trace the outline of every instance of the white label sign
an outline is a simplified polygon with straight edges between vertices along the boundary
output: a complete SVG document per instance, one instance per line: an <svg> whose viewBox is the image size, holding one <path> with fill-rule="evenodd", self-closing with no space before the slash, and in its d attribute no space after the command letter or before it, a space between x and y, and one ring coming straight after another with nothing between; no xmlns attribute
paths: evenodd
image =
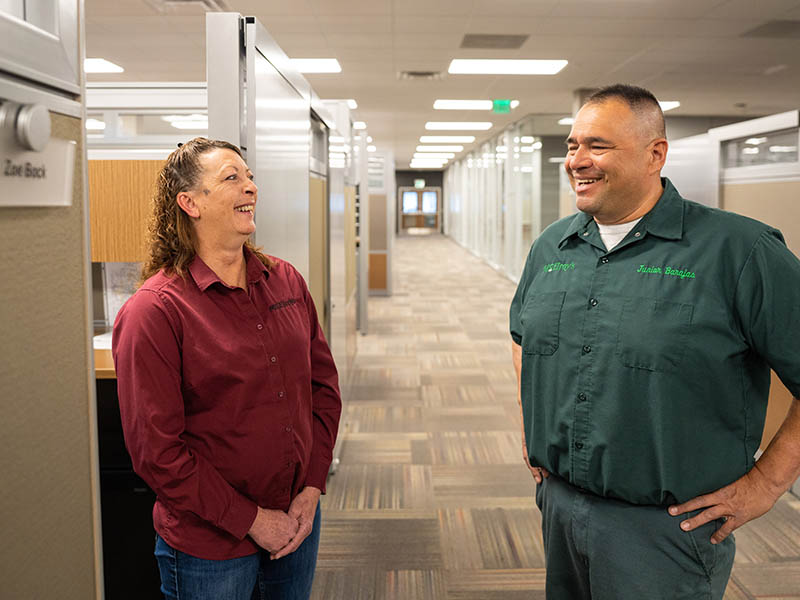
<svg viewBox="0 0 800 600"><path fill-rule="evenodd" d="M51 139L43 152L35 152L4 148L0 152L0 207L68 206L72 205L76 142L71 140Z"/></svg>

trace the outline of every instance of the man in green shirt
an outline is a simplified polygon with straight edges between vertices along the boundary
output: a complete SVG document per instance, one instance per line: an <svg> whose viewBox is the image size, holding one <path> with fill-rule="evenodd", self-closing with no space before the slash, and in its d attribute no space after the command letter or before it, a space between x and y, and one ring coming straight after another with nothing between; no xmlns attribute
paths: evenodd
<svg viewBox="0 0 800 600"><path fill-rule="evenodd" d="M669 181L659 176L668 152L663 115L655 97L646 90L621 84L600 90L580 109L568 139L565 169L576 193L578 214L553 223L533 244L510 311L513 358L519 381L524 456L537 483L537 503L542 510L549 600L722 599L736 552L731 531L767 512L800 475L800 401L794 400L784 424L758 461L754 462L765 420L771 366L796 398L800 395L800 261L787 249L779 231L751 219L684 200Z"/></svg>

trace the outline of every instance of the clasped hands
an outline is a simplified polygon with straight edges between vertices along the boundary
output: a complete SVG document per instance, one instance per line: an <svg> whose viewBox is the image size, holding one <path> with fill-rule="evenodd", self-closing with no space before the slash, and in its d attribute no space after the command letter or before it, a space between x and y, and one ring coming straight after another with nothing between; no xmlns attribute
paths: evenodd
<svg viewBox="0 0 800 600"><path fill-rule="evenodd" d="M256 517L248 533L255 542L270 553L272 561L281 558L295 551L312 531L313 523L321 492L318 488L307 486L299 493L291 503L288 511L266 509L259 507Z"/></svg>

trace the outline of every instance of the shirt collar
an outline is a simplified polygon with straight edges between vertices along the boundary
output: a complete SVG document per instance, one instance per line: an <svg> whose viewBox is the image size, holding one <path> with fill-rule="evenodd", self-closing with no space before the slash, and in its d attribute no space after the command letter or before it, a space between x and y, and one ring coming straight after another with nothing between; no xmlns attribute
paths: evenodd
<svg viewBox="0 0 800 600"><path fill-rule="evenodd" d="M683 234L683 199L669 179L662 176L661 180L663 189L661 197L652 210L643 217L640 226L650 234L667 239L680 240ZM558 243L560 248L571 237L587 231L591 227L595 227L592 216L586 213L579 212L572 220Z"/></svg>
<svg viewBox="0 0 800 600"><path fill-rule="evenodd" d="M189 271L199 289L204 292L213 284L218 282L227 287L227 286L209 266L196 254L189 267ZM246 262L246 277L248 283L252 283L260 279L269 277L269 270L253 252L246 247L243 248Z"/></svg>

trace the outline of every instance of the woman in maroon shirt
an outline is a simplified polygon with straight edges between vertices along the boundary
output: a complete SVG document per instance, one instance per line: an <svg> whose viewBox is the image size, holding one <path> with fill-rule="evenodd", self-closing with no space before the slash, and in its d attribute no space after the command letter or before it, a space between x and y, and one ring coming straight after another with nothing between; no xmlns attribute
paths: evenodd
<svg viewBox="0 0 800 600"><path fill-rule="evenodd" d="M230 600L257 598L304 600L310 595L319 537L319 498L325 487L341 409L336 369L305 282L289 263L260 253L247 239L255 230L254 213L258 190L237 146L197 137L170 154L160 174L151 223L149 257L143 269L143 284L118 313L113 332L113 350L125 440L136 471L158 495L153 514L162 591L167 598Z"/></svg>

